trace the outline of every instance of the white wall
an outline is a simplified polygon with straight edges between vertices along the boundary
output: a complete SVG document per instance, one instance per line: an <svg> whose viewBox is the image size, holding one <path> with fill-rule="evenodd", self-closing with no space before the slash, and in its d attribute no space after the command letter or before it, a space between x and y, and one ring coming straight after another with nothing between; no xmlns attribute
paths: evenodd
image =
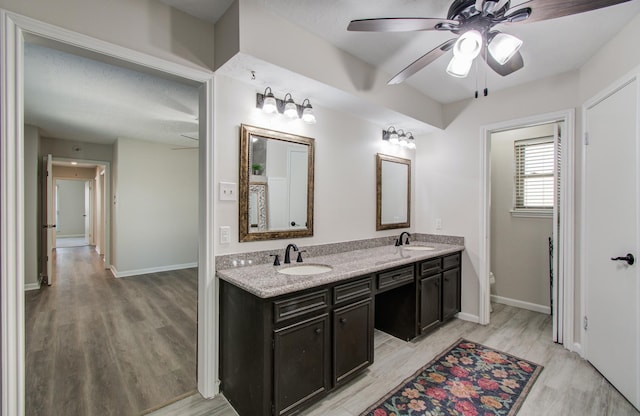
<svg viewBox="0 0 640 416"><path fill-rule="evenodd" d="M217 187L220 181L239 183L239 128L242 123L315 138L315 189L314 236L292 240L280 240L238 243L238 201L216 201L215 223L219 226L231 226L231 244L219 244L219 229L215 237L217 255L262 250L283 250L289 241L304 245L320 244L378 237L399 234L399 230L376 231L375 215L376 211L376 156L377 152L413 159L413 151L388 149L382 141L382 129L388 126L374 125L358 118L313 105L318 122L311 126L299 120L287 121L282 117L265 115L255 108L256 87L222 76L217 76L215 88L215 167Z"/></svg>
<svg viewBox="0 0 640 416"><path fill-rule="evenodd" d="M188 66L203 68L213 68L213 47L214 31L212 25L168 6L157 0L62 0L50 1L0 0L0 8L31 17L41 21L135 50Z"/></svg>
<svg viewBox="0 0 640 416"><path fill-rule="evenodd" d="M514 200L514 169L515 165L514 144L516 140L553 136L554 132L553 124L517 129L491 134L491 254L490 267L496 278L493 294L507 301L525 302L541 311L550 306L549 254L548 238L552 236L553 219L551 215L546 217L514 217L512 213Z"/></svg>
<svg viewBox="0 0 640 416"><path fill-rule="evenodd" d="M56 237L82 237L85 233L85 223L83 215L85 214L85 180L68 180L60 179L55 181L57 206Z"/></svg>
<svg viewBox="0 0 640 416"><path fill-rule="evenodd" d="M198 250L198 150L172 150L172 146L130 139L118 139L115 148L114 168L113 207L112 264L117 276L146 273L156 270L166 270L196 266Z"/></svg>
<svg viewBox="0 0 640 416"><path fill-rule="evenodd" d="M24 138L24 152L25 216L25 288L36 288L38 283L39 270L39 266L38 262L39 258L40 225L41 221L38 214L40 201L38 189L39 189L38 168L39 160L38 156L40 135L36 126L25 125Z"/></svg>

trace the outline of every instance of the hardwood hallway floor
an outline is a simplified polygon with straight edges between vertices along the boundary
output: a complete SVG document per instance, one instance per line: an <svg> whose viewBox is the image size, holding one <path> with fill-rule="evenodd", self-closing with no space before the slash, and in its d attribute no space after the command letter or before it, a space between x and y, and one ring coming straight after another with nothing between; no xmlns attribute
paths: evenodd
<svg viewBox="0 0 640 416"><path fill-rule="evenodd" d="M55 253L55 277L53 286L26 292L26 416L44 416L137 415L147 409L156 407L177 397L194 392L196 388L197 284L197 268L114 279L92 247L58 248Z"/></svg>
<svg viewBox="0 0 640 416"><path fill-rule="evenodd" d="M519 411L518 416L619 416L639 414L591 365L577 355L552 342L552 325L551 316L503 305L495 304L491 319L491 325L484 326L455 319L429 335L410 342L405 342L379 331L375 332L375 362L366 372L352 382L328 395L325 399L300 413L306 416L357 416L363 411L457 340L462 337L538 363L545 367ZM222 395L207 401L197 394L157 411L152 416L228 416L237 415Z"/></svg>

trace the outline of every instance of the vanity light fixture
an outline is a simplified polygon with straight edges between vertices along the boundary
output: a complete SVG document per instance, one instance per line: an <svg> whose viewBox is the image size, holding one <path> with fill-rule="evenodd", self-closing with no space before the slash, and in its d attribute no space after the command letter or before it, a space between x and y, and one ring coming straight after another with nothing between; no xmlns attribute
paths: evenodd
<svg viewBox="0 0 640 416"><path fill-rule="evenodd" d="M411 132L409 132L406 134L407 144L407 148L412 149L416 149L415 140Z"/></svg>
<svg viewBox="0 0 640 416"><path fill-rule="evenodd" d="M310 124L314 124L316 123L316 119L311 105L309 99L305 99L303 102L302 106L301 117L303 121Z"/></svg>
<svg viewBox="0 0 640 416"><path fill-rule="evenodd" d="M257 93L256 98L256 108L261 109L264 113L269 114L281 113L290 119L300 119L309 124L314 124L316 119L311 105L309 99L305 99L301 105L295 103L292 97L291 93L287 93L283 100L276 98L272 92L271 87L266 87L264 94Z"/></svg>
<svg viewBox="0 0 640 416"><path fill-rule="evenodd" d="M298 118L298 113L297 106L293 100L291 93L287 93L284 98L284 115L289 118L292 119Z"/></svg>
<svg viewBox="0 0 640 416"><path fill-rule="evenodd" d="M269 114L277 112L277 103L275 97L272 92L270 87L267 87L263 96L263 100L261 108L265 113Z"/></svg>
<svg viewBox="0 0 640 416"><path fill-rule="evenodd" d="M409 149L415 149L416 147L413 136L410 132L406 133L401 129L396 130L394 126L390 126L387 130L383 130L382 135L383 140L388 142L393 145L397 145L401 147L405 147Z"/></svg>

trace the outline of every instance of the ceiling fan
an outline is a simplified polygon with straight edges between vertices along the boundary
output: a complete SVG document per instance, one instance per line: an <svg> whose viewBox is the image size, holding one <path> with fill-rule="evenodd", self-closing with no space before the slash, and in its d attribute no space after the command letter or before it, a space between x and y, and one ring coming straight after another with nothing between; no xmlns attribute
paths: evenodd
<svg viewBox="0 0 640 416"><path fill-rule="evenodd" d="M505 23L536 22L581 13L622 3L631 0L530 0L511 8L509 0L454 0L448 11L447 18L379 18L352 20L348 26L348 31L394 32L423 31L449 31L458 36L442 43L413 62L393 77L387 84L399 84L434 61L448 51L453 49L453 56L447 68L449 74L456 77L466 77L475 58L480 55L494 71L503 76L511 74L524 66L523 58L519 51L522 41L512 35L496 30L494 26Z"/></svg>

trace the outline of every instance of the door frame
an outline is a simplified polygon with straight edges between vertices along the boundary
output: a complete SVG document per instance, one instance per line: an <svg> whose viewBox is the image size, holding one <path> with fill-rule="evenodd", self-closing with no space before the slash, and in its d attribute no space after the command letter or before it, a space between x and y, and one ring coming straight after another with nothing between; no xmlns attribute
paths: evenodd
<svg viewBox="0 0 640 416"><path fill-rule="evenodd" d="M104 188L102 192L104 200L104 211L100 220L104 227L104 247L101 247L104 264L105 269L110 269L111 264L110 260L111 256L111 205L108 201L111 194L111 162L91 159L82 159L62 157L52 157L53 162L67 162L76 161L85 164L91 164L104 169ZM92 191L90 216L93 224L91 227L94 241L95 241L96 229L95 221L96 217L96 183L95 179L86 179L60 176L55 178L52 173L52 178L54 182L53 188L55 189L55 179L67 179L71 180L76 179L80 180L91 181L93 187ZM54 235L54 245L55 243L55 233Z"/></svg>
<svg viewBox="0 0 640 416"><path fill-rule="evenodd" d="M558 262L560 266L554 276L554 285L562 295L554 304L554 312L558 309L563 310L561 326L562 342L567 349L574 351L573 330L574 309L573 305L574 279L574 230L573 218L574 208L574 149L575 109L569 109L560 111L538 115L481 126L481 148L480 197L479 288L479 323L487 325L490 321L490 291L488 279L490 268L490 226L491 204L491 134L520 127L564 121L566 131L563 137L563 147L561 165L560 206L553 209L559 209L559 236L561 243L558 249Z"/></svg>
<svg viewBox="0 0 640 416"><path fill-rule="evenodd" d="M205 397L214 397L219 391L218 360L218 325L217 284L215 276L214 233L214 160L213 140L214 76L213 71L186 66L52 25L8 11L0 9L0 89L0 211L0 319L2 350L1 415L6 416L23 415L25 408L25 353L24 268L24 118L23 114L24 92L24 36L33 36L68 44L200 83L200 138L200 149L199 185L200 189L199 210L198 313L197 379L199 392Z"/></svg>
<svg viewBox="0 0 640 416"><path fill-rule="evenodd" d="M640 82L640 67L637 67L617 80L610 84L588 100L582 105L581 110L582 129L584 140L582 141L583 147L588 139L587 124L587 111L591 108L615 93L633 81ZM581 243L580 252L580 295L581 303L580 307L581 323L587 315L587 277L585 272L587 269L587 263L586 258L587 254L585 245ZM583 148L581 152L581 176L583 179L581 182L580 236L585 235L587 225L586 218L586 180L585 182L587 167L586 153ZM580 335L581 347L580 354L583 358L588 359L588 334L583 323L580 327ZM640 115L636 124L636 139L640 140ZM638 170L640 168L640 144L637 149ZM638 107L640 110L640 86L638 87L637 98ZM638 221L636 233L640 236L640 221ZM637 206L640 207L640 190L637 196ZM638 285L638 292L635 296L640 300L640 285ZM640 379L640 373L636 376ZM638 384L640 389L640 380ZM638 395L640 398L640 391Z"/></svg>

